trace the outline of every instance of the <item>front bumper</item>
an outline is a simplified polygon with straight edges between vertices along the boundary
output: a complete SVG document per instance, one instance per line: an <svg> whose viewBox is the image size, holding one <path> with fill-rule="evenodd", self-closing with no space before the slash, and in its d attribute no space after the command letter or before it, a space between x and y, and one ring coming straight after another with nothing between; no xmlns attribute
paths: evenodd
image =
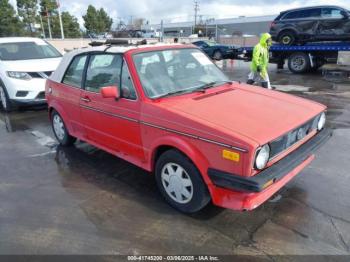
<svg viewBox="0 0 350 262"><path fill-rule="evenodd" d="M208 174L213 183L213 185L209 187L213 196L213 200L217 205L229 208L241 210L250 210L255 208L264 202L288 182L310 163L314 158L313 153L332 136L332 131L328 129L324 129L294 151L270 167L264 170L255 176L251 177L243 177L213 169L208 169Z"/></svg>
<svg viewBox="0 0 350 262"><path fill-rule="evenodd" d="M46 99L14 99L10 101L12 102L10 103L20 106L28 106L43 105L47 104L47 103Z"/></svg>
<svg viewBox="0 0 350 262"><path fill-rule="evenodd" d="M235 59L237 56L237 50L235 49L229 49L231 50L227 50L223 55L223 59Z"/></svg>

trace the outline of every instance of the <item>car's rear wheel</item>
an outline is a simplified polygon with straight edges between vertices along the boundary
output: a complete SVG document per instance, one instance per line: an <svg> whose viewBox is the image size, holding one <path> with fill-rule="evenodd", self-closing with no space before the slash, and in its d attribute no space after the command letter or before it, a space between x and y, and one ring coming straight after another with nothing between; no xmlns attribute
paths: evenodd
<svg viewBox="0 0 350 262"><path fill-rule="evenodd" d="M284 31L286 32L282 32L279 37L279 43L283 45L288 45L286 46L293 45L296 41L296 34L294 32L290 31Z"/></svg>
<svg viewBox="0 0 350 262"><path fill-rule="evenodd" d="M177 150L168 150L161 155L157 161L155 173L158 187L165 200L172 206L182 212L187 213L194 213L205 207L210 202L210 195L200 173L193 163L185 156Z"/></svg>
<svg viewBox="0 0 350 262"><path fill-rule="evenodd" d="M220 50L216 50L213 55L213 59L216 60L222 60L223 56Z"/></svg>
<svg viewBox="0 0 350 262"><path fill-rule="evenodd" d="M13 108L9 99L8 96L7 92L4 86L0 83L0 102L2 109L6 112L8 112L12 110Z"/></svg>
<svg viewBox="0 0 350 262"><path fill-rule="evenodd" d="M56 138L62 146L69 146L73 144L76 140L76 138L75 138L69 134L65 124L64 123L62 117L55 111L53 111L51 115L51 119L53 131Z"/></svg>
<svg viewBox="0 0 350 262"><path fill-rule="evenodd" d="M298 53L296 53L291 55L288 60L288 66L290 71L294 73L301 74L310 71L311 67L310 59L308 55L302 52Z"/></svg>

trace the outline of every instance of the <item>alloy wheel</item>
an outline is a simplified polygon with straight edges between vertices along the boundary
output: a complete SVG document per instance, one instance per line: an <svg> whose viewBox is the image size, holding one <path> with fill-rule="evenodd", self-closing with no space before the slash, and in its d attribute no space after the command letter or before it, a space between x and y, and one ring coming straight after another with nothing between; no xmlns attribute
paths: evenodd
<svg viewBox="0 0 350 262"><path fill-rule="evenodd" d="M306 61L305 62L304 58L300 57L295 58L292 62L292 67L297 71L298 71L302 70L305 65Z"/></svg>
<svg viewBox="0 0 350 262"><path fill-rule="evenodd" d="M291 40L291 37L289 36L284 36L282 39L283 44L287 45L290 44Z"/></svg>

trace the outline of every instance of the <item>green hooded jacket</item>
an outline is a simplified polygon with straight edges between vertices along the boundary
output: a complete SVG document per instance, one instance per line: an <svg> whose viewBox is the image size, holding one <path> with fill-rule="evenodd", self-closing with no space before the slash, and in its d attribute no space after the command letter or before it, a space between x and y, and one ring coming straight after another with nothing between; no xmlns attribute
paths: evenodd
<svg viewBox="0 0 350 262"><path fill-rule="evenodd" d="M271 35L268 33L263 33L260 39L259 45L258 43L254 48L251 66L251 70L256 73L257 71L258 66L260 66L261 71L261 75L264 79L267 76L269 59L269 47L267 41L269 39L271 39Z"/></svg>

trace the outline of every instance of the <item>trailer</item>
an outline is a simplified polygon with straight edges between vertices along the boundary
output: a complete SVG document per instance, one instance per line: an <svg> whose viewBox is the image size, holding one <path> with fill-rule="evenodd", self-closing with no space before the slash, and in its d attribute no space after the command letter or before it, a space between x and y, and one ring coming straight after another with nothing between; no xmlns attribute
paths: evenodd
<svg viewBox="0 0 350 262"><path fill-rule="evenodd" d="M277 44L271 46L269 51L270 53L270 63L276 63L278 69L283 69L283 68L287 60L288 67L291 72L298 74L304 73L316 70L325 64L337 63L338 59L338 55L340 51L350 51L350 42L326 42L322 43L312 43L303 45L289 46ZM248 61L252 60L253 47L242 47L237 49L237 55L236 59L241 60Z"/></svg>

